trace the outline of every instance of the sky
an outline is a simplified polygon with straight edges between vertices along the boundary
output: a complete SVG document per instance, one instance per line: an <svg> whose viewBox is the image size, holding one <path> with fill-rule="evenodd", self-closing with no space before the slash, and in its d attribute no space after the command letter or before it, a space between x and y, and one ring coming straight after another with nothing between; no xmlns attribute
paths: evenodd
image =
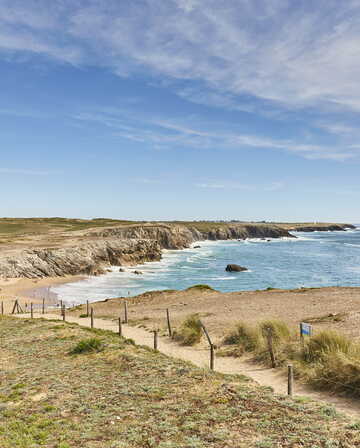
<svg viewBox="0 0 360 448"><path fill-rule="evenodd" d="M226 219L292 221L335 221L360 222L360 162L360 0L319 0L315 2L279 0L0 0L0 216L61 216L85 218L103 217L125 219Z"/></svg>

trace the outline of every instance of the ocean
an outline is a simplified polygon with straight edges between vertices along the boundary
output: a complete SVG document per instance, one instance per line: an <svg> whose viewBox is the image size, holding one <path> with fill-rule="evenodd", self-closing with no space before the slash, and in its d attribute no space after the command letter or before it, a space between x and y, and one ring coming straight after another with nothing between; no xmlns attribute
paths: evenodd
<svg viewBox="0 0 360 448"><path fill-rule="evenodd" d="M165 250L161 261L142 264L132 267L125 267L126 272L119 272L119 267L113 267L110 273L99 277L91 277L79 282L55 286L51 290L58 295L58 298L71 303L83 303L87 300L94 301L123 296L132 296L151 290L176 289L184 289L196 284L206 284L222 292L274 288L292 289L302 287L347 286L360 286L360 226L355 229L347 231L302 233L294 232L296 239L285 238L279 239L251 239L243 241L232 240L228 241L206 241L193 243L201 247L182 250ZM229 273L224 270L228 263L236 263L249 269L245 272ZM142 271L141 275L133 274L134 270Z"/></svg>

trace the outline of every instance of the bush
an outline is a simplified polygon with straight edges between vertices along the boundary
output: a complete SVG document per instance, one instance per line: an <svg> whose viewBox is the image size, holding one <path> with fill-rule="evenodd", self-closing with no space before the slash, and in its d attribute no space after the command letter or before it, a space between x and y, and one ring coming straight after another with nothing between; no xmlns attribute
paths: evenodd
<svg viewBox="0 0 360 448"><path fill-rule="evenodd" d="M290 341L290 331L288 327L284 322L279 320L274 319L272 320L266 320L261 322L260 325L261 332L265 340L269 332L271 334L273 341L274 345L278 345L283 342Z"/></svg>
<svg viewBox="0 0 360 448"><path fill-rule="evenodd" d="M79 354L91 352L98 352L102 350L103 348L103 344L101 340L97 338L92 338L88 339L84 339L78 342L74 348L70 351L70 354Z"/></svg>
<svg viewBox="0 0 360 448"><path fill-rule="evenodd" d="M193 345L200 342L202 334L202 326L198 314L194 314L187 317L183 323L179 331L174 332L173 338L184 345Z"/></svg>
<svg viewBox="0 0 360 448"><path fill-rule="evenodd" d="M214 289L208 285L204 284L199 284L192 286L186 289L187 291L194 290L209 290L214 291Z"/></svg>
<svg viewBox="0 0 360 448"><path fill-rule="evenodd" d="M325 330L309 339L303 351L303 359L307 362L314 362L323 360L330 354L343 354L349 356L354 356L359 355L359 351L358 346L344 336L329 330Z"/></svg>
<svg viewBox="0 0 360 448"><path fill-rule="evenodd" d="M225 345L240 345L243 351L253 351L259 347L260 343L261 336L259 332L258 328L250 326L243 322L239 322L234 330L225 337L224 341L223 341Z"/></svg>
<svg viewBox="0 0 360 448"><path fill-rule="evenodd" d="M313 385L321 389L328 389L332 391L337 391L342 392L348 395L359 397L360 395L360 358L351 358L339 351L337 352L330 352L326 354L322 354L322 358L320 362L308 363L303 364L305 367L302 372L302 376Z"/></svg>

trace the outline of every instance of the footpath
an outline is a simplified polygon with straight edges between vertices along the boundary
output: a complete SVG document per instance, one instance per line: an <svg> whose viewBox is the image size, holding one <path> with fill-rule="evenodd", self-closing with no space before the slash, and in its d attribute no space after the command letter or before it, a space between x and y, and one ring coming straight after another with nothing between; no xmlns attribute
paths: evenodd
<svg viewBox="0 0 360 448"><path fill-rule="evenodd" d="M241 374L247 376L261 385L272 387L275 393L282 394L287 394L287 379L285 373L278 369L272 369L254 363L248 358L220 357L216 357L214 370L221 373L230 374ZM309 387L301 383L294 382L294 396L300 396L329 405L333 405L337 410L353 418L360 419L360 400L333 395L329 392L315 391ZM191 362L195 365L202 368L209 367L209 349L205 347L185 347L179 345L168 337L162 337L158 336L158 350L163 353L169 356ZM140 328L122 324L122 335L126 338L132 338L137 345L143 345L154 348L154 337L153 333ZM112 331L118 333L118 321L114 320L94 318L94 328L99 329ZM91 322L90 318L80 318L67 315L65 322L76 323L84 327L91 327ZM34 313L34 318L40 318L62 320L62 317L58 314L42 314ZM24 318L30 318L29 314L20 314L15 317Z"/></svg>

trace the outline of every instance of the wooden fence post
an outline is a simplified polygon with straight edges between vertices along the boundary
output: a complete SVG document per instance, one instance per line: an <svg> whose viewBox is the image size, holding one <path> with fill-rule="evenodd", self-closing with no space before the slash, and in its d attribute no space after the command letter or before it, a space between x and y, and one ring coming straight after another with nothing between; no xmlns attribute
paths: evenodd
<svg viewBox="0 0 360 448"><path fill-rule="evenodd" d="M11 314L14 314L16 309L17 303L17 298L14 303L14 304Z"/></svg>
<svg viewBox="0 0 360 448"><path fill-rule="evenodd" d="M45 298L43 298L42 303L42 314L45 314Z"/></svg>
<svg viewBox="0 0 360 448"><path fill-rule="evenodd" d="M66 308L64 303L62 311L62 316L64 322L66 319Z"/></svg>
<svg viewBox="0 0 360 448"><path fill-rule="evenodd" d="M17 299L17 309L18 313L24 313L24 311L22 307L21 306L21 305Z"/></svg>
<svg viewBox="0 0 360 448"><path fill-rule="evenodd" d="M90 315L91 319L91 328L94 328L94 314L93 307L91 307L91 311Z"/></svg>
<svg viewBox="0 0 360 448"><path fill-rule="evenodd" d="M293 365L289 364L288 367L288 395L291 396L293 395Z"/></svg>
<svg viewBox="0 0 360 448"><path fill-rule="evenodd" d="M33 318L33 304L31 301L30 310L31 314L31 318Z"/></svg>
<svg viewBox="0 0 360 448"><path fill-rule="evenodd" d="M154 350L157 350L158 348L158 331L156 330L154 330Z"/></svg>
<svg viewBox="0 0 360 448"><path fill-rule="evenodd" d="M128 312L127 303L125 299L124 306L124 323L127 324L128 324Z"/></svg>
<svg viewBox="0 0 360 448"><path fill-rule="evenodd" d="M172 330L170 320L169 309L166 309L167 318L168 332L170 339L172 336Z"/></svg>
<svg viewBox="0 0 360 448"><path fill-rule="evenodd" d="M87 300L86 303L86 314L88 318L89 316L89 300Z"/></svg>
<svg viewBox="0 0 360 448"><path fill-rule="evenodd" d="M268 346L269 353L270 355L272 368L274 368L276 367L276 363L273 345L273 337L272 332L270 328L266 328L266 335Z"/></svg>
<svg viewBox="0 0 360 448"><path fill-rule="evenodd" d="M214 370L214 365L215 353L213 343L210 347L210 369L213 370Z"/></svg>
<svg viewBox="0 0 360 448"><path fill-rule="evenodd" d="M122 324L121 317L119 317L118 320L118 333L121 338L122 336Z"/></svg>
<svg viewBox="0 0 360 448"><path fill-rule="evenodd" d="M1 305L1 314L4 315L4 304L2 300Z"/></svg>
<svg viewBox="0 0 360 448"><path fill-rule="evenodd" d="M206 329L205 327L201 322L201 326L205 334L209 344L210 348L210 369L213 370L214 370L215 352L214 346Z"/></svg>

